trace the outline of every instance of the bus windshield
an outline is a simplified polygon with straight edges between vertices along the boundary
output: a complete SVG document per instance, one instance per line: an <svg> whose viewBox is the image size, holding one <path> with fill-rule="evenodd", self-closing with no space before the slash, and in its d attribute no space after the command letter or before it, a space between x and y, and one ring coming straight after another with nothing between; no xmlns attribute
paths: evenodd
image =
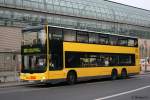
<svg viewBox="0 0 150 100"><path fill-rule="evenodd" d="M46 71L46 55L42 54L44 55L41 54L37 54L39 55L23 55L22 60L22 65L23 63L22 67L23 65L22 72L27 73L40 73Z"/></svg>
<svg viewBox="0 0 150 100"><path fill-rule="evenodd" d="M46 42L46 34L44 28L33 28L27 29L29 28L22 30L23 34L22 32L23 39L21 48L22 60L22 72L27 73L40 73L46 71L46 44L45 46Z"/></svg>
<svg viewBox="0 0 150 100"><path fill-rule="evenodd" d="M23 45L35 45L40 44L41 45L45 45L46 35L45 31L42 29L40 30L30 30L23 33Z"/></svg>

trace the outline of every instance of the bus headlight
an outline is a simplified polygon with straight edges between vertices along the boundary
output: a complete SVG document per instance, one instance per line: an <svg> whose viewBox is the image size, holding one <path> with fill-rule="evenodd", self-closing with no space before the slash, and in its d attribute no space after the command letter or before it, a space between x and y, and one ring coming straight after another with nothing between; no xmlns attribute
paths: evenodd
<svg viewBox="0 0 150 100"><path fill-rule="evenodd" d="M44 75L41 80L41 82L44 82L46 78L45 77Z"/></svg>
<svg viewBox="0 0 150 100"><path fill-rule="evenodd" d="M42 80L45 80L46 79L44 75L42 78Z"/></svg>

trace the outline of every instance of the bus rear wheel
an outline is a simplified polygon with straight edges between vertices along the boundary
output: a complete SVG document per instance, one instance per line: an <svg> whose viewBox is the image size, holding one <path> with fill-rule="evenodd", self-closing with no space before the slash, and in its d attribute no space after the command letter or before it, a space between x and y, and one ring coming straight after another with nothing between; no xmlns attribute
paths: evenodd
<svg viewBox="0 0 150 100"><path fill-rule="evenodd" d="M121 77L122 79L126 79L128 77L126 69L123 69L121 72Z"/></svg>
<svg viewBox="0 0 150 100"><path fill-rule="evenodd" d="M70 86L71 85L75 84L77 80L77 76L75 72L74 71L70 71L67 76L67 82Z"/></svg>
<svg viewBox="0 0 150 100"><path fill-rule="evenodd" d="M116 80L118 76L117 70L112 70L111 77L112 80Z"/></svg>

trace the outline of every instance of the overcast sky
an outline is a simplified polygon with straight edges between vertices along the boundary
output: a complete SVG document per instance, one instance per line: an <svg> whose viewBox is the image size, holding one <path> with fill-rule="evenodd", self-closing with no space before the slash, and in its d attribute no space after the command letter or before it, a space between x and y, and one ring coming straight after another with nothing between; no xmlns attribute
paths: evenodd
<svg viewBox="0 0 150 100"><path fill-rule="evenodd" d="M109 0L112 1L122 3L128 5L135 6L136 7L145 9L150 10L150 0Z"/></svg>

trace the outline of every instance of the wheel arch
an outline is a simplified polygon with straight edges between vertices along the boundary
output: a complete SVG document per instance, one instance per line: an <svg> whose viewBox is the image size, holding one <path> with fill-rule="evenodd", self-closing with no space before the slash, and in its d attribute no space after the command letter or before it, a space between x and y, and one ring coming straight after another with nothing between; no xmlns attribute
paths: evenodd
<svg viewBox="0 0 150 100"><path fill-rule="evenodd" d="M115 68L113 68L111 74L115 71L117 74L118 76L118 70Z"/></svg>
<svg viewBox="0 0 150 100"><path fill-rule="evenodd" d="M122 68L121 72L124 71L128 72L127 71L127 69L126 68Z"/></svg>
<svg viewBox="0 0 150 100"><path fill-rule="evenodd" d="M75 70L69 70L67 73L67 77L69 73L74 73L76 76L77 78L77 71Z"/></svg>

